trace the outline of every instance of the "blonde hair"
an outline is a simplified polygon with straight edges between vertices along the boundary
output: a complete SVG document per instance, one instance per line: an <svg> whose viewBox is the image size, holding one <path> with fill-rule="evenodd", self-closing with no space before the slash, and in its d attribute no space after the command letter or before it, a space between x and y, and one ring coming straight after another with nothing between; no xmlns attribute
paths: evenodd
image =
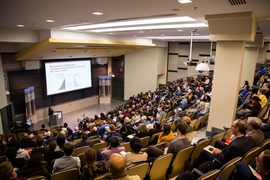
<svg viewBox="0 0 270 180"><path fill-rule="evenodd" d="M188 125L192 122L191 121L190 117L186 116L185 116L183 117L182 118L183 122L184 120Z"/></svg>
<svg viewBox="0 0 270 180"><path fill-rule="evenodd" d="M139 132L142 133L146 133L148 130L147 126L144 124L140 124L139 128Z"/></svg>

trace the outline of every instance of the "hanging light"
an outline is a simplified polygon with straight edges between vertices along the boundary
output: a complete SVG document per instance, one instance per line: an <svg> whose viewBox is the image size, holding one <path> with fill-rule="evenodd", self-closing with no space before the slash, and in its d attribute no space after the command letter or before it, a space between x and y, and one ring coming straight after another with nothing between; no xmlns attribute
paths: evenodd
<svg viewBox="0 0 270 180"><path fill-rule="evenodd" d="M208 65L209 64L207 64L203 62L199 64L198 64L196 68L196 72L197 71L201 73L207 71L207 72L211 70L210 69Z"/></svg>

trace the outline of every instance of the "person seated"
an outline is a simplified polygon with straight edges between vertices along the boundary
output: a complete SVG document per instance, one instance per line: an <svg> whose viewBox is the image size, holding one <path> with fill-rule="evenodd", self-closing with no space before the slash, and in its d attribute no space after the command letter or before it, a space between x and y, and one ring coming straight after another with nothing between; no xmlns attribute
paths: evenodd
<svg viewBox="0 0 270 180"><path fill-rule="evenodd" d="M102 156L104 160L108 160L111 155L111 154L115 153L119 153L123 151L125 151L125 147L123 146L118 146L120 145L119 140L120 139L116 136L112 136L114 137L111 137L109 142L109 146L100 152L100 153Z"/></svg>
<svg viewBox="0 0 270 180"><path fill-rule="evenodd" d="M88 149L85 153L85 159L86 165L83 167L81 177L80 175L80 180L91 180L99 176L100 175L104 174L108 172L109 172L109 170L106 161L96 161L97 159L97 155L96 151L92 148L90 149Z"/></svg>
<svg viewBox="0 0 270 180"><path fill-rule="evenodd" d="M4 144L3 140L0 140L0 156L5 156L6 150L7 149L5 144Z"/></svg>
<svg viewBox="0 0 270 180"><path fill-rule="evenodd" d="M54 131L53 134L53 136L49 137L49 140L48 138L47 143L51 142L52 141L56 141L59 134L59 132L58 131Z"/></svg>
<svg viewBox="0 0 270 180"><path fill-rule="evenodd" d="M247 123L240 119L238 119L233 122L231 127L232 131L232 132L235 136L234 140L227 146L223 149L222 150L217 148L215 148L211 149L211 153L205 150L202 151L197 159L194 164L194 167L197 168L201 165L203 166L205 165L209 165L209 161L213 161L215 158L222 164L224 164L232 159L236 157L243 156L247 151L251 149L251 146L249 140L245 135L247 128ZM222 166L220 165L218 164L218 166Z"/></svg>
<svg viewBox="0 0 270 180"><path fill-rule="evenodd" d="M252 102L252 106L250 107L249 105L245 104L243 105L243 109L237 112L236 115L239 118L244 119L251 116L256 117L261 109L261 105L260 102L259 104L260 100L258 96L252 96L251 100Z"/></svg>
<svg viewBox="0 0 270 180"><path fill-rule="evenodd" d="M180 121L177 125L177 139L172 141L169 143L166 142L164 145L164 149L162 150L153 145L149 146L147 152L149 157L158 157L161 155L169 153L173 153L174 156L181 150L191 145L191 141L185 136L187 132L187 128L188 126L185 121Z"/></svg>
<svg viewBox="0 0 270 180"><path fill-rule="evenodd" d="M142 161L146 161L148 157L147 153L143 152L141 152L142 144L141 140L139 139L141 138L135 137L130 140L130 147L132 150L132 152L127 152L124 157L125 157L125 162L126 160L127 165L129 165L133 163Z"/></svg>
<svg viewBox="0 0 270 180"><path fill-rule="evenodd" d="M42 159L41 154L37 153L33 155L32 154L30 159L25 166L16 171L18 177L27 177L38 176L42 176L46 177L46 180L50 180L51 175L50 174L46 168L42 163Z"/></svg>
<svg viewBox="0 0 270 180"><path fill-rule="evenodd" d="M30 158L30 157L27 151L26 150L21 148L21 144L20 141L16 140L15 141L13 144L13 145L17 150L17 154L16 158L18 159L19 158L24 158L25 160L29 160Z"/></svg>
<svg viewBox="0 0 270 180"><path fill-rule="evenodd" d="M49 164L47 165L51 165L51 162L52 160L60 158L64 156L64 152L61 150L56 151L56 149L57 145L55 141L51 141L48 146L48 147L50 151L49 153L44 154L44 157L45 161ZM50 171L52 171L51 169Z"/></svg>
<svg viewBox="0 0 270 180"><path fill-rule="evenodd" d="M14 173L14 169L11 163L12 162L6 161L5 161L1 163L0 166L0 179L3 180L27 180L25 179L16 178L16 173Z"/></svg>
<svg viewBox="0 0 270 180"><path fill-rule="evenodd" d="M36 147L36 143L34 139L34 134L32 133L31 132L28 136L27 140L22 142L21 143L21 148L25 148L23 149L27 148Z"/></svg>
<svg viewBox="0 0 270 180"><path fill-rule="evenodd" d="M133 129L131 125L127 125L125 126L125 130L126 131L122 132L122 137L125 142L129 142L132 137L133 139L133 135L132 134L134 133Z"/></svg>
<svg viewBox="0 0 270 180"><path fill-rule="evenodd" d="M159 135L157 143L165 142L169 142L173 139L175 138L175 137L171 130L171 126L167 123L165 123L162 128L163 130L163 132Z"/></svg>
<svg viewBox="0 0 270 180"><path fill-rule="evenodd" d="M41 127L40 131L44 131L48 132L49 131L45 128L45 124L42 124Z"/></svg>
<svg viewBox="0 0 270 180"><path fill-rule="evenodd" d="M48 148L49 147L44 146L45 142L44 144L44 138L40 136L39 135L36 141L37 145L37 147L36 147L32 150L31 154L39 153L44 155L45 154L50 152Z"/></svg>
<svg viewBox="0 0 270 180"><path fill-rule="evenodd" d="M79 139L79 134L78 136L79 128L78 127L74 127L74 132L72 134L72 139L71 137L72 140L77 139Z"/></svg>
<svg viewBox="0 0 270 180"><path fill-rule="evenodd" d="M121 137L120 132L117 131L115 125L114 124L110 124L109 126L110 132L106 138L105 141L108 142L109 141L111 137L116 136L117 137Z"/></svg>
<svg viewBox="0 0 270 180"><path fill-rule="evenodd" d="M57 137L56 141L57 145L55 152L56 151L62 151L64 145L66 141L66 138L64 134L59 134Z"/></svg>
<svg viewBox="0 0 270 180"><path fill-rule="evenodd" d="M16 158L17 154L17 149L14 147L9 147L6 151L6 156L8 160L9 161L10 161L13 167L16 168L22 168L24 165L25 167L26 161L24 158Z"/></svg>
<svg viewBox="0 0 270 180"><path fill-rule="evenodd" d="M125 180L123 179L130 180L140 180L141 178L137 175L129 176L127 173L126 163L124 157L121 155L117 153L113 153L110 157L108 161L109 167L110 167L109 170L111 174L109 177L109 179L120 180Z"/></svg>
<svg viewBox="0 0 270 180"><path fill-rule="evenodd" d="M259 156L255 158L256 162L256 171L261 178L263 180L270 180L270 150L268 149L264 150ZM236 166L236 172L234 175L234 179L241 180L257 180L258 178L254 176L254 175L251 171L249 165L243 162L239 162Z"/></svg>
<svg viewBox="0 0 270 180"><path fill-rule="evenodd" d="M73 157L72 155L74 151L74 146L70 143L68 142L64 144L63 149L64 152L64 156L60 158L55 160L53 167L52 173L60 172L66 170L74 168L77 168L79 171L81 166L81 162L79 158L80 157Z"/></svg>
<svg viewBox="0 0 270 180"><path fill-rule="evenodd" d="M152 129L149 129L148 134L148 136L152 137L153 134L160 132L162 132L162 128L160 122L155 122Z"/></svg>
<svg viewBox="0 0 270 180"><path fill-rule="evenodd" d="M82 147L83 146L87 146L92 147L92 144L90 140L88 140L88 134L84 132L81 137L82 139L82 140L74 145L74 148Z"/></svg>
<svg viewBox="0 0 270 180"><path fill-rule="evenodd" d="M176 125L181 121L185 121L186 122L188 126L187 127L187 133L189 133L193 131L193 127L190 126L191 122L191 119L187 116L183 116L182 119L180 119L176 121L174 121L175 125Z"/></svg>
<svg viewBox="0 0 270 180"><path fill-rule="evenodd" d="M262 131L261 132L260 128L262 124L262 123L261 119L260 119L256 117L248 117L247 122L248 125L247 128L248 131L246 136L247 136L250 142L251 147L257 147L264 139L264 135Z"/></svg>
<svg viewBox="0 0 270 180"><path fill-rule="evenodd" d="M146 125L144 124L140 124L139 127L138 131L135 136L136 136L140 138L142 138L148 136L148 130Z"/></svg>
<svg viewBox="0 0 270 180"><path fill-rule="evenodd" d="M268 101L265 95L264 96L265 90L265 89L260 88L257 93L257 97L258 96L260 100L261 108L262 108L266 105Z"/></svg>

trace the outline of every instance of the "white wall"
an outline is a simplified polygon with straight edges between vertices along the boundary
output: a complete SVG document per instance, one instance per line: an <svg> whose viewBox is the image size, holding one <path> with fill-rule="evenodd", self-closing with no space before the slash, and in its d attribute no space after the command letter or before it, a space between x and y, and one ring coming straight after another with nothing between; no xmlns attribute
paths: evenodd
<svg viewBox="0 0 270 180"><path fill-rule="evenodd" d="M150 49L146 49L129 54L125 55L125 65L124 70L125 68L124 87L124 98L125 100L129 99L130 96L137 95L140 91L145 92L149 90L154 91L157 87L158 78L158 74L162 71L165 72L166 68L166 62L167 62L166 58L167 48L148 48ZM166 75L162 75L160 76L164 76Z"/></svg>
<svg viewBox="0 0 270 180"><path fill-rule="evenodd" d="M7 101L6 97L5 88L4 80L3 69L1 55L0 53L0 109L7 105ZM0 114L0 134L3 134L3 128L2 124L1 113Z"/></svg>

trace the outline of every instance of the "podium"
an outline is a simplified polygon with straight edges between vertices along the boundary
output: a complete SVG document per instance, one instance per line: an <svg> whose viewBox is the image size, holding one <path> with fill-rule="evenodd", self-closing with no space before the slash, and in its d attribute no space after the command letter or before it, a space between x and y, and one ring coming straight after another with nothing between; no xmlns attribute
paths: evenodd
<svg viewBox="0 0 270 180"><path fill-rule="evenodd" d="M63 118L62 111L56 111L55 113L49 116L49 125L51 126L55 125L59 125L63 122Z"/></svg>

